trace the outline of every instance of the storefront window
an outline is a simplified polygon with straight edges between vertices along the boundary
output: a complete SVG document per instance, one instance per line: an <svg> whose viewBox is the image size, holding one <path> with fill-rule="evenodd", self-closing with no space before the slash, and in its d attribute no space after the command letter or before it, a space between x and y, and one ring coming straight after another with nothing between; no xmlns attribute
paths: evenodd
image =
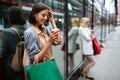
<svg viewBox="0 0 120 80"><path fill-rule="evenodd" d="M64 15L65 13L64 13L65 11L64 11L64 0L12 0L13 2L16 2L15 5L20 6L23 10L25 14L27 20L29 18L30 12L32 10L32 7L36 2L41 2L47 5L52 8L53 11L54 17L57 27L61 30L61 33L63 37L63 43L64 43L64 28L65 26L64 26L64 17L66 16ZM63 77L67 76L65 75L65 62L66 62L65 56L64 56L65 53L63 51L61 51L61 47L62 47L62 45L56 46L55 47L53 45L54 49L53 49L53 53L54 53L55 58L59 68L58 66ZM78 5L76 6L76 4L73 3L71 4L71 3L68 4L70 5L68 12L69 14L68 14L69 18L68 17L69 25L65 27L67 27L69 28L69 31L72 27L73 26L73 22L72 21L75 18L81 19L83 13L82 13L82 6L79 6ZM10 6L13 6L13 4L10 3L9 4L4 5L5 3L3 4L0 3L0 11L1 11L0 16L2 16L2 17L0 17L0 23L2 23L3 26L5 26L5 28L7 28L7 26L9 26L9 24L8 24L8 19L7 19L7 10ZM74 66L73 67L74 67L77 65L82 61L82 56L80 52L80 49L76 51L76 53L74 54ZM21 2L21 5L19 5L19 2ZM79 43L79 39L77 41ZM4 5L4 6L1 6L1 5ZM68 32L68 33L70 33ZM8 5L9 5L9 6ZM68 45L69 46L69 45ZM70 71L71 71L71 70Z"/></svg>

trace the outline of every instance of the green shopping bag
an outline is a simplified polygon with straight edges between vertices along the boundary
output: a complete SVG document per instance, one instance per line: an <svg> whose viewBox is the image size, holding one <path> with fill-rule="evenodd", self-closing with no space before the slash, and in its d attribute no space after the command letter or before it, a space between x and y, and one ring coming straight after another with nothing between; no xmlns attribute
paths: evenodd
<svg viewBox="0 0 120 80"><path fill-rule="evenodd" d="M63 80L58 68L57 63L56 65L55 59L51 59L53 60L49 60L38 64L32 65L26 67L27 76L28 80Z"/></svg>

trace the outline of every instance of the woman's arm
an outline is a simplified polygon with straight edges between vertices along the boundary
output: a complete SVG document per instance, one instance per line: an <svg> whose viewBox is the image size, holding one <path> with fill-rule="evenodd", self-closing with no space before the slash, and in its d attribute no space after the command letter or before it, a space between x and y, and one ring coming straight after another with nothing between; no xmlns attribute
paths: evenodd
<svg viewBox="0 0 120 80"><path fill-rule="evenodd" d="M57 29L57 27L53 16L53 12L50 8L48 18L52 26L52 29ZM60 30L58 30L59 32L58 38L56 39L54 43L56 44L54 45L60 45L62 42L62 36Z"/></svg>
<svg viewBox="0 0 120 80"><path fill-rule="evenodd" d="M57 27L53 16L53 12L50 8L48 17L50 22L51 22L53 30L54 29L58 28Z"/></svg>
<svg viewBox="0 0 120 80"><path fill-rule="evenodd" d="M53 45L49 42L48 41L44 47L43 47L39 53L35 55L34 60L33 64L34 62L34 64L40 62L38 61L43 61L43 59L51 45Z"/></svg>
<svg viewBox="0 0 120 80"><path fill-rule="evenodd" d="M83 36L84 39L88 41L91 41L91 37L87 32L85 29L81 28L80 31L81 35L80 33L80 36Z"/></svg>
<svg viewBox="0 0 120 80"><path fill-rule="evenodd" d="M38 63L38 62L43 60L43 58L46 54L48 50L56 39L59 33L60 32L57 32L51 31L48 42L46 44L41 50L38 54L36 54L34 59L34 63Z"/></svg>

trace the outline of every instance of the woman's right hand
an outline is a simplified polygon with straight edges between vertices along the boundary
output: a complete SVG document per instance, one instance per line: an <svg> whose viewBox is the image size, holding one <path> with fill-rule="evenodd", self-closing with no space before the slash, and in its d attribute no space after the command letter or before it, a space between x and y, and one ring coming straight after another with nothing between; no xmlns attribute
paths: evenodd
<svg viewBox="0 0 120 80"><path fill-rule="evenodd" d="M91 35L94 35L94 30L91 30Z"/></svg>
<svg viewBox="0 0 120 80"><path fill-rule="evenodd" d="M52 31L59 31L59 33L57 37L57 40L56 38L54 42L55 44L56 45L60 45L62 42L62 36L60 30L55 28L56 29L52 29Z"/></svg>
<svg viewBox="0 0 120 80"><path fill-rule="evenodd" d="M53 11L50 9L49 8L48 18L51 23L52 23L54 19L53 15Z"/></svg>

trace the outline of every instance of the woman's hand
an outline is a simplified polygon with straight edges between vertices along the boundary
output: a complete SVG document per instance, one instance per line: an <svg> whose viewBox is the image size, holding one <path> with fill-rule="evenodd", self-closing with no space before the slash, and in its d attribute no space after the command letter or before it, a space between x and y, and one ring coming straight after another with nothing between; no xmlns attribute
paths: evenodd
<svg viewBox="0 0 120 80"><path fill-rule="evenodd" d="M57 40L56 38L54 42L57 46L58 45L62 43L62 37L61 33L59 29L52 29L52 31L58 31L59 32L57 38Z"/></svg>
<svg viewBox="0 0 120 80"><path fill-rule="evenodd" d="M61 33L59 29L52 29L52 31L58 31L57 39L54 40L54 42L56 45L60 45L62 42L62 38Z"/></svg>
<svg viewBox="0 0 120 80"><path fill-rule="evenodd" d="M37 53L34 58L33 64L37 64L39 62L38 55Z"/></svg>
<svg viewBox="0 0 120 80"><path fill-rule="evenodd" d="M43 59L43 61L46 61L54 58L53 57L51 54L46 54Z"/></svg>
<svg viewBox="0 0 120 80"><path fill-rule="evenodd" d="M91 35L94 35L94 30L91 30Z"/></svg>
<svg viewBox="0 0 120 80"><path fill-rule="evenodd" d="M91 37L93 40L94 36L94 30L91 30Z"/></svg>
<svg viewBox="0 0 120 80"><path fill-rule="evenodd" d="M53 15L53 12L50 8L49 12L48 17L49 22L52 24L52 28L55 29L57 28L56 25Z"/></svg>
<svg viewBox="0 0 120 80"><path fill-rule="evenodd" d="M49 41L50 43L54 43L55 41L56 40L57 40L60 33L60 31L58 30L56 31L52 31L50 32Z"/></svg>
<svg viewBox="0 0 120 80"><path fill-rule="evenodd" d="M48 18L51 23L54 21L53 12L51 9L49 11Z"/></svg>

